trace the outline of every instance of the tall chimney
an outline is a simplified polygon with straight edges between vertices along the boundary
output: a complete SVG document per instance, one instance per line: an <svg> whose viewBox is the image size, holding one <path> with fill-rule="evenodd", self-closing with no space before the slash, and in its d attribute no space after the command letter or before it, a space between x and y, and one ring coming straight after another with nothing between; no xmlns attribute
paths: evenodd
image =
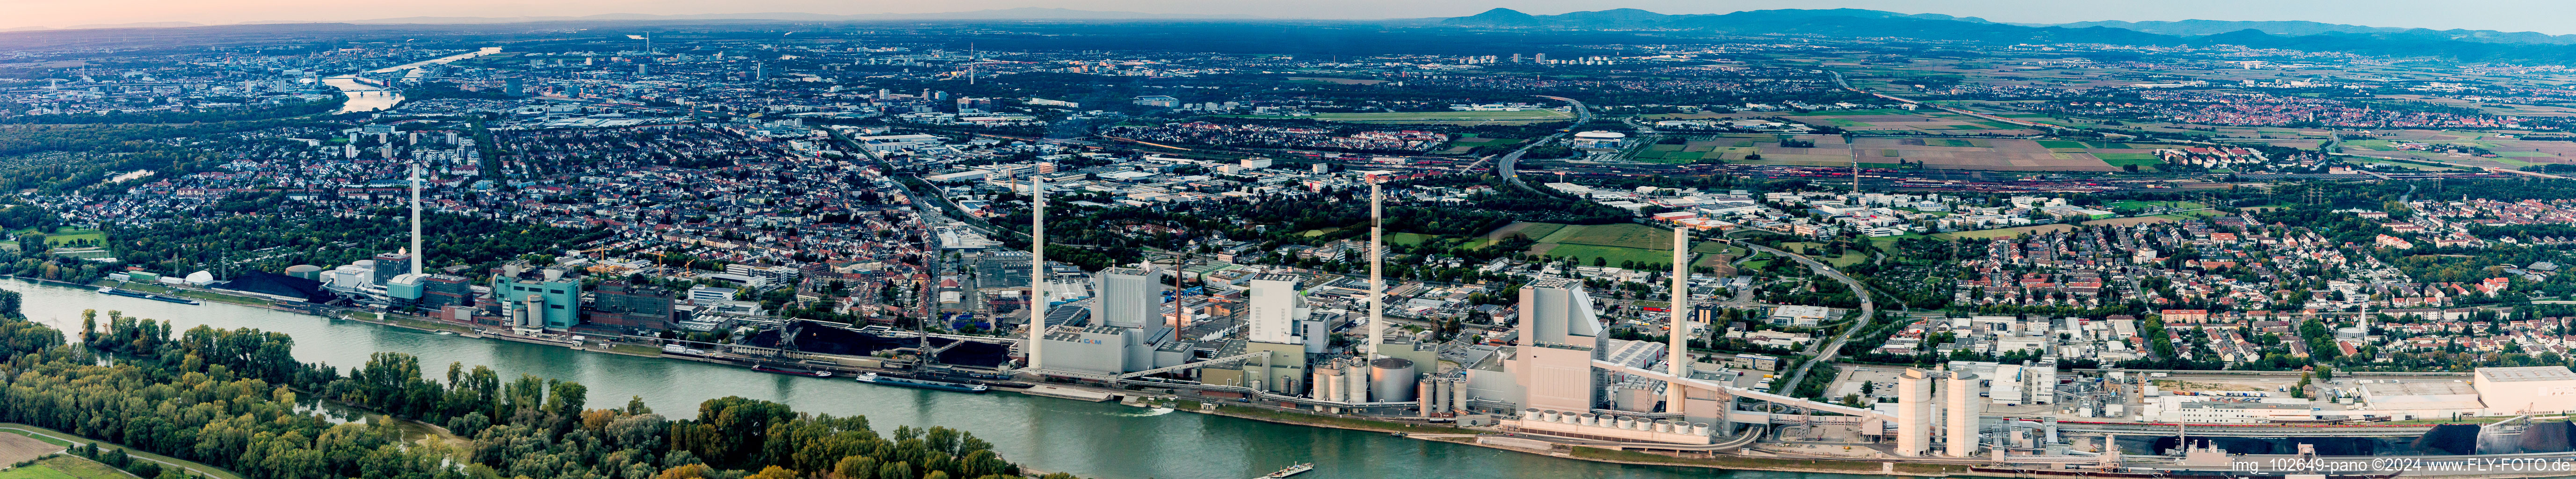
<svg viewBox="0 0 2576 479"><path fill-rule="evenodd" d="M422 273L425 259L421 229L421 192L422 188L421 167L415 163L410 166L411 200L411 221L410 273L417 275Z"/></svg>
<svg viewBox="0 0 2576 479"><path fill-rule="evenodd" d="M1371 182L1371 204L1372 226L1369 256L1370 265L1369 318L1368 339L1367 344L1370 358L1384 357L1381 352L1385 322L1383 312L1384 281L1382 275L1383 248L1382 243L1382 201L1381 186L1377 183Z"/></svg>
<svg viewBox="0 0 2576 479"><path fill-rule="evenodd" d="M1044 178L1040 175L1032 175L1032 187L1031 195L1033 208L1031 237L1032 241L1031 300L1032 307L1029 327L1028 364L1030 369L1041 369L1039 351L1046 328L1046 314L1048 306L1045 296L1045 279L1047 275L1044 247L1044 223L1045 211Z"/></svg>
<svg viewBox="0 0 2576 479"><path fill-rule="evenodd" d="M1668 357L1669 373L1676 378L1688 378L1688 339L1692 330L1690 319L1688 258L1689 236L1686 227L1676 226L1673 231L1671 303L1670 308ZM1666 394L1666 413L1684 413L1685 387L1678 380L1667 385Z"/></svg>

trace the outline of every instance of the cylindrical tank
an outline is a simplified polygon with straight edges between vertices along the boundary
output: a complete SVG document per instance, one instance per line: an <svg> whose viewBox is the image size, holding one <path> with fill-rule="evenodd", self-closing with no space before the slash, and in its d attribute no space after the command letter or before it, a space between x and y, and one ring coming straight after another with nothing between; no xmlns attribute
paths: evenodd
<svg viewBox="0 0 2576 479"><path fill-rule="evenodd" d="M1690 434L1694 435L1703 436L1711 435L1710 424L1706 423L1692 423Z"/></svg>
<svg viewBox="0 0 2576 479"><path fill-rule="evenodd" d="M1578 415L1578 425L1593 426L1598 424L1598 415L1587 413L1585 414Z"/></svg>
<svg viewBox="0 0 2576 479"><path fill-rule="evenodd" d="M1540 414L1540 422L1559 422L1560 413L1553 410L1543 410Z"/></svg>
<svg viewBox="0 0 2576 479"><path fill-rule="evenodd" d="M1672 432L1673 428L1673 422L1669 420L1656 420L1654 423L1654 431L1666 433Z"/></svg>
<svg viewBox="0 0 2576 479"><path fill-rule="evenodd" d="M1445 412L1454 412L1450 405L1451 401L1450 397L1455 393L1452 383L1445 378L1434 378L1427 382L1432 385L1434 392L1431 398L1434 410Z"/></svg>
<svg viewBox="0 0 2576 479"><path fill-rule="evenodd" d="M1413 401L1418 378L1413 360L1401 358L1381 358L1370 363L1371 378L1373 383L1371 389L1379 402Z"/></svg>
<svg viewBox="0 0 2576 479"><path fill-rule="evenodd" d="M1931 380L1923 370L1909 369L1899 375L1898 382L1899 401L1897 414L1898 428L1898 439L1895 452L1902 457L1921 457L1929 452Z"/></svg>
<svg viewBox="0 0 2576 479"><path fill-rule="evenodd" d="M1468 386L1467 379L1462 377L1450 378L1450 393L1448 394L1449 410L1464 413L1468 411Z"/></svg>
<svg viewBox="0 0 2576 479"><path fill-rule="evenodd" d="M1947 440L1946 455L1953 457L1969 457L1974 456L1978 441L1978 397L1975 390L1979 381L1971 371L1952 371L1944 386L1947 399Z"/></svg>
<svg viewBox="0 0 2576 479"><path fill-rule="evenodd" d="M1339 386L1341 382L1339 378L1340 370L1331 368L1315 368L1312 383L1314 390L1311 395L1314 399L1325 401L1339 401Z"/></svg>
<svg viewBox="0 0 2576 479"><path fill-rule="evenodd" d="M1633 429L1634 423L1635 422L1633 418L1623 416L1616 419L1614 427L1621 429Z"/></svg>
<svg viewBox="0 0 2576 479"><path fill-rule="evenodd" d="M1524 408L1520 413L1519 419L1526 421L1534 419L1539 415L1539 410L1534 408Z"/></svg>
<svg viewBox="0 0 2576 479"><path fill-rule="evenodd" d="M1372 398L1369 382L1370 376L1364 361L1354 358L1345 362L1344 379L1346 388L1344 392L1346 402L1357 403L1371 402Z"/></svg>
<svg viewBox="0 0 2576 479"><path fill-rule="evenodd" d="M1436 394L1432 394L1432 391L1440 391L1436 386L1432 386L1432 379L1423 379L1414 384L1422 393L1422 399L1417 399L1413 406L1422 409L1422 415L1432 415L1432 412L1437 412L1437 409L1432 409L1432 405L1440 398Z"/></svg>
<svg viewBox="0 0 2576 479"><path fill-rule="evenodd" d="M313 280L319 280L322 269L317 266L306 264L291 265L285 270L288 276L304 279Z"/></svg>

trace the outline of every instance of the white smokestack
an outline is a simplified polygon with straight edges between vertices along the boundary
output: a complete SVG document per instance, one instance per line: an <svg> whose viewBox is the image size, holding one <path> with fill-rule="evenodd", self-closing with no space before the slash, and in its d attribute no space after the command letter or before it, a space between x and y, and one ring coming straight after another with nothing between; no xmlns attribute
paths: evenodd
<svg viewBox="0 0 2576 479"><path fill-rule="evenodd" d="M1045 283L1046 271L1044 247L1044 225L1045 209L1044 178L1033 174L1031 195L1033 207L1031 236L1032 242L1032 311L1029 329L1028 364L1031 369L1041 369L1039 351L1046 326L1045 320L1048 306L1045 297Z"/></svg>
<svg viewBox="0 0 2576 479"><path fill-rule="evenodd" d="M422 273L425 259L421 229L421 192L422 188L421 167L417 164L412 164L410 168L411 198L411 221L410 273L417 275Z"/></svg>
<svg viewBox="0 0 2576 479"><path fill-rule="evenodd" d="M1383 340L1384 324L1383 307L1384 283L1382 275L1383 248L1382 243L1382 198L1380 184L1371 182L1371 204L1372 226L1369 256L1370 260L1369 322L1367 348L1371 358L1383 357L1380 350Z"/></svg>
<svg viewBox="0 0 2576 479"><path fill-rule="evenodd" d="M1689 275L1687 262L1689 245L1689 236L1686 228L1677 226L1673 229L1672 276L1669 329L1668 362L1670 374L1677 378L1688 378L1687 341L1693 329L1689 319L1690 312L1688 283ZM1684 413L1685 396L1683 383L1676 381L1667 385L1666 398L1666 413Z"/></svg>

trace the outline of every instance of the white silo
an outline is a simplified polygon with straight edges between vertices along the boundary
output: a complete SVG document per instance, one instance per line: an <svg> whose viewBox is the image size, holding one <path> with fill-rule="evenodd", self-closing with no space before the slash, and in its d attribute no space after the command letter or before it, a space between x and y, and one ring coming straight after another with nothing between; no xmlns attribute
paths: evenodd
<svg viewBox="0 0 2576 479"><path fill-rule="evenodd" d="M1899 376L1898 386L1899 398L1897 417L1898 425L1898 438L1896 451L1900 456L1919 457L1929 453L1931 382L1924 371L1909 368Z"/></svg>
<svg viewBox="0 0 2576 479"><path fill-rule="evenodd" d="M1978 408L1979 398L1975 393L1977 378L1971 371L1953 371L1944 386L1947 399L1947 455L1951 457L1969 457L1975 454L1978 440Z"/></svg>

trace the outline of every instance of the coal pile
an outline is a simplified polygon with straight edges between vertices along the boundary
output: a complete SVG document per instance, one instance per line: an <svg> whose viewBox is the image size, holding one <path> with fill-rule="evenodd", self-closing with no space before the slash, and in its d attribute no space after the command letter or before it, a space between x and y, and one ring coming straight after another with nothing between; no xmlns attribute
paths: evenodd
<svg viewBox="0 0 2576 479"><path fill-rule="evenodd" d="M2462 455L2475 454L2480 426L2472 424L2448 424L2436 426L2415 441L2413 445L2416 449L2444 451L2454 455Z"/></svg>

